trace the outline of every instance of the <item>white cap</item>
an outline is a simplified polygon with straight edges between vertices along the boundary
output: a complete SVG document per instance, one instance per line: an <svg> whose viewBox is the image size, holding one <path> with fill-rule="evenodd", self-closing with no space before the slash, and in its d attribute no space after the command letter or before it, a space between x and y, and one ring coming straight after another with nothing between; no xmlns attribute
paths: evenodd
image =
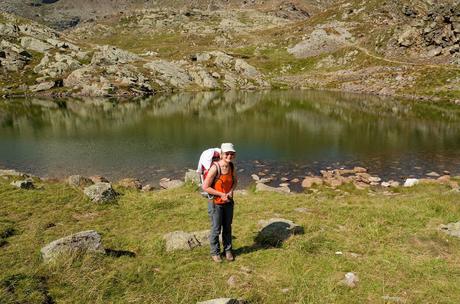
<svg viewBox="0 0 460 304"><path fill-rule="evenodd" d="M229 152L236 152L234 148L234 145L231 143L222 143L221 145L221 149L222 153Z"/></svg>

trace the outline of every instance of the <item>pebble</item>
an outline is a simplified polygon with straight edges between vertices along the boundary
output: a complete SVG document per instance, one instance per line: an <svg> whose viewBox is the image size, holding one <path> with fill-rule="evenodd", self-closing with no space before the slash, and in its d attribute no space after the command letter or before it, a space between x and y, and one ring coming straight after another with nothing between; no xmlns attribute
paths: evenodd
<svg viewBox="0 0 460 304"><path fill-rule="evenodd" d="M231 287L235 287L237 285L238 279L235 275L232 275L232 277L231 275L227 281L227 284Z"/></svg>
<svg viewBox="0 0 460 304"><path fill-rule="evenodd" d="M359 281L359 277L356 274L352 272L347 272L349 273L346 273L344 278L341 282L345 285L351 288L357 287L356 286Z"/></svg>

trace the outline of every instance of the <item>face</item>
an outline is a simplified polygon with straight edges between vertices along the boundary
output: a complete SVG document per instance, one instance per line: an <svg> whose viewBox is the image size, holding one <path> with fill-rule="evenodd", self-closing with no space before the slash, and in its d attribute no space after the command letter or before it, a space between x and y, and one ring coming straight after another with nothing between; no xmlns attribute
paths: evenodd
<svg viewBox="0 0 460 304"><path fill-rule="evenodd" d="M235 152L225 152L223 153L222 154L222 158L227 161L232 161L235 157L235 155L236 157Z"/></svg>

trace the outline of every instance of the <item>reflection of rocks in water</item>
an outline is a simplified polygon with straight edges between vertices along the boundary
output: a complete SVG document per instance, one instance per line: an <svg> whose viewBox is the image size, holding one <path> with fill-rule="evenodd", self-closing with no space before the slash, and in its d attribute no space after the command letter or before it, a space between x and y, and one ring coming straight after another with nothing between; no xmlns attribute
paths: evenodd
<svg viewBox="0 0 460 304"><path fill-rule="evenodd" d="M286 119L295 123L301 128L310 132L314 134L327 133L330 135L339 134L343 128L343 125L338 122L324 119L324 117L311 112L302 110L298 111L287 112L285 115Z"/></svg>

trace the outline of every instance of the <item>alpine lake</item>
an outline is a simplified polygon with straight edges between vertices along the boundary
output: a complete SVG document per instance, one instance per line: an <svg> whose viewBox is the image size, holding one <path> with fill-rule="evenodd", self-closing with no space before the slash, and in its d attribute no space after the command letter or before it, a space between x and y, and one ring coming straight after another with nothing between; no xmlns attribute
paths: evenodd
<svg viewBox="0 0 460 304"><path fill-rule="evenodd" d="M353 94L317 91L279 91L254 92L217 92L187 93L121 101L104 98L56 99L5 99L0 102L0 168L14 169L47 178L62 178L73 174L105 176L112 181L127 177L135 177L146 183L157 184L162 177L183 179L186 169L195 169L201 152L209 147L218 147L223 142L233 142L237 150L236 165L241 182L246 185L251 182L251 174L274 177L273 186L281 183L281 177L302 179L306 175L318 174L321 169L351 168L358 166L368 168L370 174L400 181L408 177L421 177L432 171L442 174L447 170L453 175L460 175L460 105L421 101L413 101Z"/></svg>

